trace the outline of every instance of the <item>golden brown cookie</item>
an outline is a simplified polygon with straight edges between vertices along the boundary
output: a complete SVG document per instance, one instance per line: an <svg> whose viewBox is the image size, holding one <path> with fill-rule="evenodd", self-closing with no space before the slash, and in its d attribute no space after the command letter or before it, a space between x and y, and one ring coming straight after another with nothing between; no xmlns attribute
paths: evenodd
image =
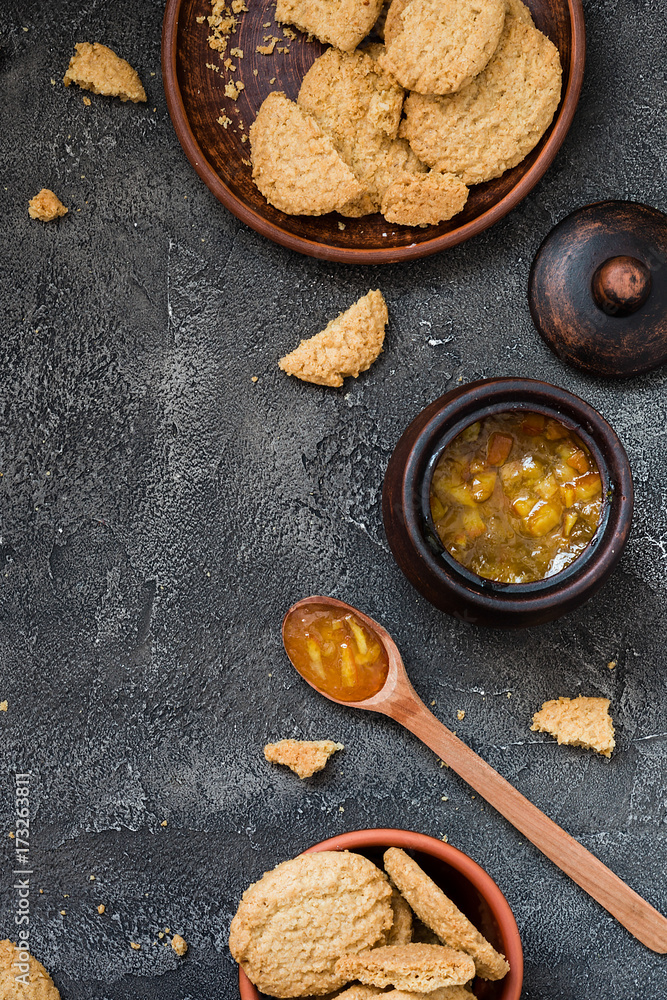
<svg viewBox="0 0 667 1000"><path fill-rule="evenodd" d="M312 116L308 115L282 93L270 93L262 104L249 132L251 145L254 182L269 203L279 210L291 215L321 215L337 209L350 200L359 197L363 189L348 166L343 161L335 148L331 138L325 134Z"/></svg>
<svg viewBox="0 0 667 1000"><path fill-rule="evenodd" d="M406 944L411 942L412 938L412 912L408 904L397 889L393 887L391 902L393 913L393 922L385 938L384 944L391 945Z"/></svg>
<svg viewBox="0 0 667 1000"><path fill-rule="evenodd" d="M387 1000L474 1000L472 992L465 986L460 986L443 987L435 990L429 993L414 993L395 989L391 989L383 993Z"/></svg>
<svg viewBox="0 0 667 1000"><path fill-rule="evenodd" d="M331 134L345 147L361 135L382 136L393 139L397 136L405 91L378 64L367 49L346 53L330 47L313 63L303 79L297 100L300 107L314 116L323 129ZM382 46L374 46L373 50L376 54Z"/></svg>
<svg viewBox="0 0 667 1000"><path fill-rule="evenodd" d="M475 976L475 965L470 956L446 946L409 943L404 945L383 946L353 954L344 955L336 964L336 971L348 979L357 979L366 984L381 987L392 986L408 992L430 993L442 987L462 985Z"/></svg>
<svg viewBox="0 0 667 1000"><path fill-rule="evenodd" d="M478 184L498 176L517 164L534 148L551 123L560 99L562 73L558 49L534 25L527 9L521 0L508 0L508 11L498 47L484 70L457 93L446 96L427 96L412 92L404 104L405 117L399 133L406 138L419 158L433 168L459 175L466 184Z"/></svg>
<svg viewBox="0 0 667 1000"><path fill-rule="evenodd" d="M562 697L544 703L540 711L534 714L530 730L545 732L556 738L559 744L567 744L592 749L609 758L615 746L613 721L608 713L610 701L604 698L578 696L573 699Z"/></svg>
<svg viewBox="0 0 667 1000"><path fill-rule="evenodd" d="M344 51L353 51L361 41L371 30L379 15L384 0L277 0L276 13L276 21L283 23L289 23Z"/></svg>
<svg viewBox="0 0 667 1000"><path fill-rule="evenodd" d="M385 869L419 918L438 935L440 939L452 948L465 952L473 959L477 975L488 980L497 980L503 978L509 970L509 964L480 933L468 919L445 894L405 852L398 848L390 848L385 852L384 859Z"/></svg>
<svg viewBox="0 0 667 1000"><path fill-rule="evenodd" d="M330 740L314 741L303 741L291 739L285 739L272 744L267 744L264 748L264 756L268 762L281 764L290 768L302 779L310 777L324 768L328 760L336 751L344 749L343 744L334 742Z"/></svg>
<svg viewBox="0 0 667 1000"><path fill-rule="evenodd" d="M29 201L28 210L30 217L45 222L52 221L67 214L68 210L52 190L44 188Z"/></svg>
<svg viewBox="0 0 667 1000"><path fill-rule="evenodd" d="M259 990L274 997L296 997L325 994L344 985L350 979L334 969L339 956L370 948L381 938L392 923L391 888L385 874L363 856L346 852L320 852L301 856L277 866L246 890L231 925L229 943L232 955Z"/></svg>
<svg viewBox="0 0 667 1000"><path fill-rule="evenodd" d="M378 61L380 46L370 46L365 50L347 54L330 49L317 59L303 80L298 99L299 106L313 115L326 133L330 135L340 155L352 170L363 187L363 193L339 208L341 215L355 217L378 211L385 190L392 181L403 174L418 174L426 171L406 142L394 138L398 128L403 100L403 90L381 67Z"/></svg>
<svg viewBox="0 0 667 1000"><path fill-rule="evenodd" d="M60 1000L60 995L51 978L43 965L25 951L17 949L10 940L1 940L0 945L0 1000Z"/></svg>
<svg viewBox="0 0 667 1000"><path fill-rule="evenodd" d="M71 59L63 80L64 85L76 84L83 89L102 95L119 97L121 101L144 102L148 99L137 73L127 61L121 58L109 48L99 43L84 42L75 44L75 54Z"/></svg>
<svg viewBox="0 0 667 1000"><path fill-rule="evenodd" d="M415 175L405 175L395 180L386 188L381 201L381 213L388 222L412 226L423 226L448 220L462 210L468 198L468 189L461 179L452 174L431 171L427 174Z"/></svg>
<svg viewBox="0 0 667 1000"><path fill-rule="evenodd" d="M451 94L467 85L487 65L499 42L505 19L505 0L407 0L393 0L385 30L386 53L385 66L404 87L422 94Z"/></svg>
<svg viewBox="0 0 667 1000"><path fill-rule="evenodd" d="M279 360L279 367L288 374L309 382L334 387L342 386L344 378L350 376L357 377L362 371L366 371L381 353L388 316L386 304L380 290L371 290L335 319L331 321L324 330L307 340L302 340L298 348Z"/></svg>

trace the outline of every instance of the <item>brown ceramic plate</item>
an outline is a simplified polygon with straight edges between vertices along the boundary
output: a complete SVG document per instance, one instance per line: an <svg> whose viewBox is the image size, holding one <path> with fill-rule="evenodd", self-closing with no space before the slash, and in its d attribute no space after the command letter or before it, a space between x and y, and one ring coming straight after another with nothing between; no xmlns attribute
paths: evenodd
<svg viewBox="0 0 667 1000"><path fill-rule="evenodd" d="M319 843L308 849L305 853L324 851L347 850L364 854L381 867L383 851L392 846L401 848L411 854L418 863L468 917L494 947L505 955L510 965L510 971L504 979L494 982L486 981L476 978L473 982L472 1000L519 1000L523 982L523 952L518 928L508 902L495 882L476 862L451 845L424 834L398 829L371 829L345 833ZM241 1000L260 1000L264 997L247 978L243 970L239 968L239 988Z"/></svg>
<svg viewBox="0 0 667 1000"><path fill-rule="evenodd" d="M249 10L240 16L239 25L228 46L242 49L245 57L233 59L237 71L224 73L217 54L207 45L208 25L195 20L211 12L209 0L167 0L163 25L162 48L163 77L168 107L179 140L193 167L219 200L243 222L283 246L316 257L356 264L387 263L419 258L461 243L492 225L518 204L533 188L552 162L570 126L581 90L585 56L585 35L582 0L527 0L537 26L558 46L563 67L563 98L552 125L533 152L519 165L493 181L473 187L464 211L442 225L417 228L390 225L378 214L357 219L344 219L335 213L318 217L290 217L269 206L251 180L249 141L242 142L264 98L273 90L281 90L295 100L304 74L326 47L297 32L294 41L286 38L275 20L272 0L246 0ZM236 102L224 96L224 83L230 79L243 81L245 88ZM257 54L256 47L265 44L266 35L282 38L271 56ZM225 130L217 121L222 112L233 121ZM207 63L221 66L220 73L207 68ZM290 52L280 54L277 48L286 46Z"/></svg>

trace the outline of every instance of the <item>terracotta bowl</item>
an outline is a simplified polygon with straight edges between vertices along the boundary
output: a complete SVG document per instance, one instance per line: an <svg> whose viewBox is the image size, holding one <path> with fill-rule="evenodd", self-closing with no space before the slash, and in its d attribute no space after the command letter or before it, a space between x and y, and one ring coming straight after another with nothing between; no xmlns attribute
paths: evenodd
<svg viewBox="0 0 667 1000"><path fill-rule="evenodd" d="M243 59L235 59L236 71L230 75L208 69L206 63L222 65L207 44L208 26L195 20L211 12L208 0L167 0L163 24L162 47L163 78L169 111L180 143L199 176L230 211L252 228L282 245L310 256L356 264L397 262L422 257L458 244L483 231L505 215L531 191L552 162L570 126L580 94L585 60L585 35L582 0L526 0L537 25L558 47L563 68L562 100L550 128L532 153L520 164L493 181L473 187L464 211L445 224L423 228L394 227L378 215L344 220L345 228L339 229L340 216L334 213L319 217L290 217L269 206L252 182L248 141L242 142L264 98L273 90L281 90L294 100L307 69L326 47L297 32L294 40L286 39L274 20L273 0L254 0L242 17L229 45L243 49ZM290 52L265 56L255 52L272 35L280 37ZM231 79L243 81L245 88L236 102L224 96L225 81ZM217 122L222 112L234 122L225 129Z"/></svg>
<svg viewBox="0 0 667 1000"><path fill-rule="evenodd" d="M323 851L346 850L362 853L381 867L383 851L392 846L406 850L468 917L498 951L504 953L510 965L510 973L500 982L486 982L476 977L473 984L473 994L481 1000L519 1000L523 978L523 952L517 924L506 898L491 877L473 860L452 846L427 835L398 829L371 829L346 833L316 844L303 853ZM239 969L239 989L242 1000L260 1000L264 997L247 978L243 971Z"/></svg>
<svg viewBox="0 0 667 1000"><path fill-rule="evenodd" d="M544 382L528 379L500 378L474 382L452 390L425 408L406 429L389 460L383 487L383 513L386 535L398 565L417 590L436 607L472 624L510 628L526 627L552 621L581 605L595 593L608 578L620 557L630 531L633 506L633 487L630 467L623 445L611 427L594 408L570 392ZM466 427L488 414L527 409L555 418L577 433L595 458L602 480L604 502L600 524L588 547L564 570L544 580L525 584L504 584L485 579L465 569L443 549L431 519L429 499L430 483L437 461L446 445Z"/></svg>

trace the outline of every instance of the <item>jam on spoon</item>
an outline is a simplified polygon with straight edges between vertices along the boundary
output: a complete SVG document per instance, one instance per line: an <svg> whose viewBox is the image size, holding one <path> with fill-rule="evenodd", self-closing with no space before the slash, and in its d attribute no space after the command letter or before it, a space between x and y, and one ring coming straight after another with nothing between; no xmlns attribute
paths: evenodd
<svg viewBox="0 0 667 1000"><path fill-rule="evenodd" d="M321 692L342 701L355 702L364 700L378 693L386 682L389 666L386 650L377 636L350 611L312 602L291 610L286 617L283 629L284 642L288 656L300 674Z"/></svg>

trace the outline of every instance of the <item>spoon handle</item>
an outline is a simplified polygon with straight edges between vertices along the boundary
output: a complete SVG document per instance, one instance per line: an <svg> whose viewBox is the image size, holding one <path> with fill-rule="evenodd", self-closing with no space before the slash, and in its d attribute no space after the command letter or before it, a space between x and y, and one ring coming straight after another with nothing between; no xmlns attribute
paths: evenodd
<svg viewBox="0 0 667 1000"><path fill-rule="evenodd" d="M393 706L391 716L412 732L433 751L530 841L616 918L629 932L650 949L661 954L667 953L667 919L633 890L576 840L527 799L489 765L431 714L415 693L414 698Z"/></svg>

